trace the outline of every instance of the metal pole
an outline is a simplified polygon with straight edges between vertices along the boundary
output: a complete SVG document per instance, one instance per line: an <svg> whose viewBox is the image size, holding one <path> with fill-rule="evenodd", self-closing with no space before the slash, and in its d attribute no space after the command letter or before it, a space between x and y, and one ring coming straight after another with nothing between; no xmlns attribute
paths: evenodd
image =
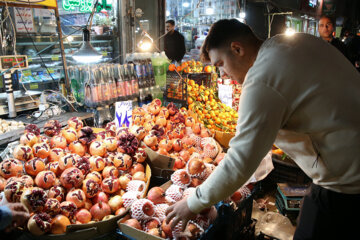
<svg viewBox="0 0 360 240"><path fill-rule="evenodd" d="M12 74L11 73L7 73L5 74L4 75L4 79L6 90L8 102L9 119L10 118L15 118L17 115L15 106L15 102L14 95L12 87L12 77L11 79Z"/></svg>
<svg viewBox="0 0 360 240"><path fill-rule="evenodd" d="M55 15L57 24L59 41L60 45L61 54L63 66L64 73L65 79L65 85L68 93L69 91L70 93L70 82L68 77L67 68L66 58L64 50L64 46L63 42L62 33L58 8L55 8Z"/></svg>

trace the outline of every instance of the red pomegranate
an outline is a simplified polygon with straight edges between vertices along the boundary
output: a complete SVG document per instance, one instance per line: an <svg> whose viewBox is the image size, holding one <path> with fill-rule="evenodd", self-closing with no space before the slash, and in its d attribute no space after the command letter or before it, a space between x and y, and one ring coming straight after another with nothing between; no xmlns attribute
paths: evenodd
<svg viewBox="0 0 360 240"><path fill-rule="evenodd" d="M70 152L71 152L80 156L84 156L87 151L87 150L86 146L82 144L78 141L74 141L69 144L69 148Z"/></svg>
<svg viewBox="0 0 360 240"><path fill-rule="evenodd" d="M119 180L121 188L124 189L126 189L128 185L128 184L132 179L132 177L128 174L120 176Z"/></svg>
<svg viewBox="0 0 360 240"><path fill-rule="evenodd" d="M147 131L151 131L152 129L155 125L155 123L151 120L149 121L145 121L144 126L145 130Z"/></svg>
<svg viewBox="0 0 360 240"><path fill-rule="evenodd" d="M160 115L161 115L165 117L167 120L169 116L169 112L167 108L163 106L163 108L162 106L159 114Z"/></svg>
<svg viewBox="0 0 360 240"><path fill-rule="evenodd" d="M38 142L38 140L37 136L33 133L29 133L31 132L23 134L20 138L20 144L25 145L27 145L31 147Z"/></svg>
<svg viewBox="0 0 360 240"><path fill-rule="evenodd" d="M178 158L175 158L174 168L176 169L180 169L184 168L186 163L185 162L181 157L176 157Z"/></svg>
<svg viewBox="0 0 360 240"><path fill-rule="evenodd" d="M223 160L226 155L226 153L219 153L215 159L215 161L217 165Z"/></svg>
<svg viewBox="0 0 360 240"><path fill-rule="evenodd" d="M63 129L61 132L62 135L66 140L68 144L76 140L77 140L77 133L75 129L73 128L69 128L67 129Z"/></svg>
<svg viewBox="0 0 360 240"><path fill-rule="evenodd" d="M114 151L117 149L117 141L115 137L108 137L106 138L105 138L103 142L107 151L113 152Z"/></svg>
<svg viewBox="0 0 360 240"><path fill-rule="evenodd" d="M177 185L184 188L190 185L191 181L191 177L190 176L185 169L181 169L176 171L171 175L171 180L173 184Z"/></svg>
<svg viewBox="0 0 360 240"><path fill-rule="evenodd" d="M109 198L107 194L104 192L98 192L92 199L93 204L95 204L101 202L108 203Z"/></svg>
<svg viewBox="0 0 360 240"><path fill-rule="evenodd" d="M187 117L185 121L186 128L187 127L192 127L195 123L195 121L193 117Z"/></svg>
<svg viewBox="0 0 360 240"><path fill-rule="evenodd" d="M92 217L91 212L84 208L81 209L76 212L75 217L76 221L78 221L83 224L85 224L91 221Z"/></svg>
<svg viewBox="0 0 360 240"><path fill-rule="evenodd" d="M164 233L165 233L166 237L172 239L173 237L171 226L171 222L168 224L167 224L165 219L164 219L161 225L161 228Z"/></svg>
<svg viewBox="0 0 360 240"><path fill-rule="evenodd" d="M36 143L38 144L34 144L32 148L34 156L37 157L44 159L47 158L50 154L50 146L46 143Z"/></svg>
<svg viewBox="0 0 360 240"><path fill-rule="evenodd" d="M53 220L52 219L51 228L51 233L54 234L62 234L66 232L66 227L71 224L69 219L65 216L60 214L60 215L55 216Z"/></svg>
<svg viewBox="0 0 360 240"><path fill-rule="evenodd" d="M45 143L49 145L50 147L50 142L48 138L45 136L39 135L37 136L38 138L38 143Z"/></svg>
<svg viewBox="0 0 360 240"><path fill-rule="evenodd" d="M174 139L173 142L173 147L174 151L179 152L183 149L183 146L181 141L178 137L177 139Z"/></svg>
<svg viewBox="0 0 360 240"><path fill-rule="evenodd" d="M160 115L156 117L155 124L159 125L160 126L165 127L167 123L167 121L165 117L165 116Z"/></svg>
<svg viewBox="0 0 360 240"><path fill-rule="evenodd" d="M149 134L145 136L144 140L143 140L145 144L149 147L153 147L158 143L158 139L156 135L150 134Z"/></svg>
<svg viewBox="0 0 360 240"><path fill-rule="evenodd" d="M130 133L131 133L140 141L145 137L146 133L146 129L142 126L133 125L130 129ZM143 120L142 116L141 119Z"/></svg>
<svg viewBox="0 0 360 240"><path fill-rule="evenodd" d="M205 164L200 159L194 158L190 160L189 161L187 165L187 169L188 173L192 176L196 176L204 173L206 168Z"/></svg>
<svg viewBox="0 0 360 240"><path fill-rule="evenodd" d="M20 202L21 196L25 188L25 184L23 182L19 181L11 181L7 183L4 189L4 191L5 197L8 202Z"/></svg>
<svg viewBox="0 0 360 240"><path fill-rule="evenodd" d="M9 158L11 159L7 159L1 162L0 163L0 175L6 179L10 178L11 177L18 177L22 175L24 170L22 162L16 159L15 159Z"/></svg>
<svg viewBox="0 0 360 240"><path fill-rule="evenodd" d="M163 148L164 149L168 152L171 151L172 147L173 147L173 143L172 141L167 139L164 139L160 141L159 144L159 148Z"/></svg>
<svg viewBox="0 0 360 240"><path fill-rule="evenodd" d="M0 177L0 191L3 191L5 187L6 183L6 179L2 177Z"/></svg>
<svg viewBox="0 0 360 240"><path fill-rule="evenodd" d="M189 152L186 150L181 150L180 153L180 157L186 162L189 160L190 156Z"/></svg>
<svg viewBox="0 0 360 240"><path fill-rule="evenodd" d="M67 146L67 142L66 138L60 135L55 135L57 136L53 136L50 141L50 147L53 148L58 148L65 149Z"/></svg>
<svg viewBox="0 0 360 240"><path fill-rule="evenodd" d="M116 209L115 215L117 216L121 215L122 217L126 212L127 211L126 208L123 207L119 208L117 211Z"/></svg>
<svg viewBox="0 0 360 240"><path fill-rule="evenodd" d="M91 200L87 198L85 201L84 208L88 210L90 210L93 205L92 201Z"/></svg>
<svg viewBox="0 0 360 240"><path fill-rule="evenodd" d="M31 187L35 186L34 185L34 181L32 177L28 175L24 175L18 178L19 180L19 181L23 182L26 188Z"/></svg>
<svg viewBox="0 0 360 240"><path fill-rule="evenodd" d="M195 134L200 135L202 129L202 125L199 123L195 123L194 125L193 123L192 130Z"/></svg>
<svg viewBox="0 0 360 240"><path fill-rule="evenodd" d="M157 152L158 154L166 156L169 156L169 154L167 150L161 147L160 146Z"/></svg>
<svg viewBox="0 0 360 240"><path fill-rule="evenodd" d="M14 149L13 154L14 158L15 158L22 161L26 161L31 159L32 157L33 159L33 152L31 147L27 145L17 145Z"/></svg>
<svg viewBox="0 0 360 240"><path fill-rule="evenodd" d="M58 185L51 187L49 191L48 192L48 197L50 198L54 198L58 200L59 202L63 202L61 201L65 200L65 192L66 192L64 188L61 186Z"/></svg>
<svg viewBox="0 0 360 240"><path fill-rule="evenodd" d="M24 190L21 196L20 202L22 203L29 212L38 212L42 211L48 198L46 193L43 189L36 187L31 187L33 188L28 188Z"/></svg>
<svg viewBox="0 0 360 240"><path fill-rule="evenodd" d="M153 216L155 212L154 208L156 207L154 205L150 200L146 199L138 199L133 202L131 206L131 216L136 219L140 221L140 220L144 220Z"/></svg>
<svg viewBox="0 0 360 240"><path fill-rule="evenodd" d="M91 179L98 183L99 184L101 184L102 180L102 176L99 172L93 171L86 175L86 179Z"/></svg>
<svg viewBox="0 0 360 240"><path fill-rule="evenodd" d="M37 213L30 217L30 218L27 225L28 230L34 235L37 236L43 235L51 230L51 216L46 213Z"/></svg>
<svg viewBox="0 0 360 240"><path fill-rule="evenodd" d="M69 201L65 201L60 204L60 208L61 214L71 219L74 217L77 210L75 203Z"/></svg>
<svg viewBox="0 0 360 240"><path fill-rule="evenodd" d="M76 154L72 154L68 153L59 160L59 168L62 170L64 170L75 166L77 161L79 158L80 157Z"/></svg>
<svg viewBox="0 0 360 240"><path fill-rule="evenodd" d="M133 175L137 172L145 172L145 168L143 164L139 163L135 163L135 165L134 163L130 170L131 175Z"/></svg>
<svg viewBox="0 0 360 240"><path fill-rule="evenodd" d="M99 203L94 204L90 210L92 216L94 220L100 221L101 220L106 216L111 214L111 210L110 206L106 203L100 201Z"/></svg>
<svg viewBox="0 0 360 240"><path fill-rule="evenodd" d="M129 219L124 222L124 224L125 224L131 227L135 228L139 230L142 230L141 226L139 221L133 218L131 219Z"/></svg>
<svg viewBox="0 0 360 240"><path fill-rule="evenodd" d="M112 197L111 197L108 203L110 207L112 212L114 213L120 208L123 206L123 201L121 196L117 195L116 195Z"/></svg>
<svg viewBox="0 0 360 240"><path fill-rule="evenodd" d="M146 176L144 172L136 172L132 175L132 179L134 180L137 180L145 182L147 181Z"/></svg>
<svg viewBox="0 0 360 240"><path fill-rule="evenodd" d="M80 208L84 206L86 198L84 191L83 191L80 189L74 189L70 191L69 191L66 196L66 201L74 202L73 203L77 206L75 207Z"/></svg>
<svg viewBox="0 0 360 240"><path fill-rule="evenodd" d="M103 143L103 142L98 141L94 141L90 144L89 151L92 156L98 156L102 157L104 156L106 152L106 148L104 144Z"/></svg>
<svg viewBox="0 0 360 240"><path fill-rule="evenodd" d="M69 119L68 122L67 121L69 127L73 128L78 131L79 130L82 128L83 128L84 125L82 121L79 117L73 117Z"/></svg>
<svg viewBox="0 0 360 240"><path fill-rule="evenodd" d="M106 166L103 171L102 174L103 178L109 178L107 177L118 178L119 176L119 170L114 166Z"/></svg>
<svg viewBox="0 0 360 240"><path fill-rule="evenodd" d="M50 155L49 153L48 160L51 162L58 162L64 155L65 157L65 151L63 149L59 148L54 148L50 150Z"/></svg>
<svg viewBox="0 0 360 240"><path fill-rule="evenodd" d="M142 225L143 229L147 232L152 229L156 228L157 230L161 225L161 221L157 218L154 217L144 220Z"/></svg>
<svg viewBox="0 0 360 240"><path fill-rule="evenodd" d="M147 198L155 204L159 204L167 202L166 201L165 196L165 192L162 188L158 187L153 187L148 191Z"/></svg>
<svg viewBox="0 0 360 240"><path fill-rule="evenodd" d="M132 161L131 157L127 154L122 153L118 153L114 158L113 162L115 167L116 167L120 170L126 171L127 170L131 167L132 163Z"/></svg>
<svg viewBox="0 0 360 240"><path fill-rule="evenodd" d="M61 175L62 171L59 166L59 162L51 162L47 164L46 164L45 168L46 170L54 172L57 177Z"/></svg>
<svg viewBox="0 0 360 240"><path fill-rule="evenodd" d="M83 181L84 177L82 173L78 168L73 167L67 169L61 174L60 179L61 185L67 189L76 188L80 187Z"/></svg>
<svg viewBox="0 0 360 240"><path fill-rule="evenodd" d="M61 125L59 121L57 120L50 120L46 122L44 126L44 132L47 136L52 137L59 134L61 130Z"/></svg>
<svg viewBox="0 0 360 240"><path fill-rule="evenodd" d="M105 160L101 157L97 156L93 156L89 158L91 170L94 171L95 171L99 172L103 170L105 166Z"/></svg>
<svg viewBox="0 0 360 240"><path fill-rule="evenodd" d="M110 194L115 192L119 190L120 188L120 183L118 178L106 177L102 182L102 183L101 187L103 191Z"/></svg>
<svg viewBox="0 0 360 240"><path fill-rule="evenodd" d="M44 170L45 170L45 163L41 160L43 159L37 158L33 158L25 163L25 169L26 173L32 176L35 176L40 172Z"/></svg>
<svg viewBox="0 0 360 240"><path fill-rule="evenodd" d="M86 179L83 181L82 188L82 189L85 194L87 198L91 198L95 196L100 190L100 186L95 180L91 179Z"/></svg>
<svg viewBox="0 0 360 240"><path fill-rule="evenodd" d="M194 187L194 188L202 184L203 182L204 181L198 178L194 177L191 179L191 185L190 183L189 187Z"/></svg>
<svg viewBox="0 0 360 240"><path fill-rule="evenodd" d="M46 202L45 203L44 208L44 212L48 213L50 216L54 216L60 213L60 202L55 198L48 198Z"/></svg>
<svg viewBox="0 0 360 240"><path fill-rule="evenodd" d="M51 171L43 171L39 172L35 179L35 184L39 187L44 189L48 189L55 185L56 177L55 173L54 173Z"/></svg>

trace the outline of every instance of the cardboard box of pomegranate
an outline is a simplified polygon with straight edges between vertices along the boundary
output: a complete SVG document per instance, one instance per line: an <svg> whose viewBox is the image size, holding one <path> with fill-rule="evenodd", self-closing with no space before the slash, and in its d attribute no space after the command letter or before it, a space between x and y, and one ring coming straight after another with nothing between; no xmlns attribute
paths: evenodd
<svg viewBox="0 0 360 240"><path fill-rule="evenodd" d="M195 239L205 240L214 239L212 240L225 239L241 239L241 234L244 228L251 223L252 206L253 198L254 188L251 194L242 200L239 204L220 202L215 205L216 210L217 214L214 221L210 224L208 228L204 230L202 234ZM122 236L126 237L130 239L136 239L159 240L164 238L156 236L151 235L146 232L132 227L123 223L128 219L129 219L129 215L125 215L124 218L120 219L118 222L119 229L118 234ZM169 188L173 183L169 181L159 187L165 190ZM186 235L190 233L185 233Z"/></svg>
<svg viewBox="0 0 360 240"><path fill-rule="evenodd" d="M105 220L93 223L83 224L72 224L67 226L65 234L48 234L40 236L35 236L28 232L24 232L27 238L31 239L52 240L70 240L89 239L93 239L93 238L108 234L112 232L114 233L117 227L117 221L126 215L125 212L124 214L112 217L112 218ZM147 164L145 169L146 173L146 185L142 196L140 197L144 198L146 197L149 186L152 173L149 165Z"/></svg>

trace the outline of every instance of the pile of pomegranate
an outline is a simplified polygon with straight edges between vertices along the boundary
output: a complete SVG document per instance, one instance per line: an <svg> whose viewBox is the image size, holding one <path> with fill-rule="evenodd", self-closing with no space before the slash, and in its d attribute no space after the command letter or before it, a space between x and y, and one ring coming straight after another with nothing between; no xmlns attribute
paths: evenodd
<svg viewBox="0 0 360 240"><path fill-rule="evenodd" d="M130 132L137 136L150 148L159 154L171 157L175 159L174 170L181 169L186 167L190 159L195 158L200 158L206 163L212 163L217 165L219 161L215 161L221 150L215 139L211 137L211 132L200 123L196 123L194 118L190 116L185 108L178 109L173 103L161 107L161 101L155 98L150 104L139 107L133 110L133 125L130 129Z"/></svg>
<svg viewBox="0 0 360 240"><path fill-rule="evenodd" d="M183 199L185 199L196 191L195 187L202 183L214 170L215 165L203 162L199 159L193 159L194 162L185 169L176 170L171 176L171 185L166 189L159 187L154 187L149 190L147 195L147 199L136 199L137 192L126 192L133 195L130 213L123 218L121 222L136 229L144 231L148 234L168 239L197 239L213 222L217 216L217 211L214 206L204 210L188 223L184 232L181 231L182 226L181 222L176 225L174 229L170 228L171 222L166 225L166 211L169 206ZM247 184L238 190L228 199L223 200L226 202L232 202L238 204L251 194L252 184Z"/></svg>
<svg viewBox="0 0 360 240"><path fill-rule="evenodd" d="M109 123L103 132L95 134L92 128L85 126L79 118L75 117L68 120L68 127L62 128L57 120L51 120L45 124L45 136L41 136L39 128L35 125L26 128L24 133L20 138L20 145L16 146L13 152L13 158L6 159L0 163L0 188L8 202L21 202L32 215L27 224L27 228L33 235L41 235L46 233L59 234L66 232L66 226L70 224L82 224L105 220L117 215L125 214L128 204L126 194L130 191L138 191L137 199L141 197L146 185L147 179L144 162L147 156L143 148L138 148L140 139L133 134L126 128L117 129L113 123Z"/></svg>

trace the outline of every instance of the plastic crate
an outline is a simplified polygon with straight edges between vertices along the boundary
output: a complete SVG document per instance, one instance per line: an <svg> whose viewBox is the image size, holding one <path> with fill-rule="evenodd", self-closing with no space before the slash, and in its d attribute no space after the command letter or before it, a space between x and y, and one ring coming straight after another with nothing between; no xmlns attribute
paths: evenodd
<svg viewBox="0 0 360 240"><path fill-rule="evenodd" d="M184 107L188 106L187 105L187 85L185 79L186 79L186 75L181 74L174 71L168 71L167 74L166 82L166 86L164 94L164 100L167 102L171 102L179 104Z"/></svg>
<svg viewBox="0 0 360 240"><path fill-rule="evenodd" d="M273 158L273 160L274 170L269 174L269 178L275 183L292 183L303 184L307 184L311 182L311 179L294 163L285 162L281 160L278 160Z"/></svg>

